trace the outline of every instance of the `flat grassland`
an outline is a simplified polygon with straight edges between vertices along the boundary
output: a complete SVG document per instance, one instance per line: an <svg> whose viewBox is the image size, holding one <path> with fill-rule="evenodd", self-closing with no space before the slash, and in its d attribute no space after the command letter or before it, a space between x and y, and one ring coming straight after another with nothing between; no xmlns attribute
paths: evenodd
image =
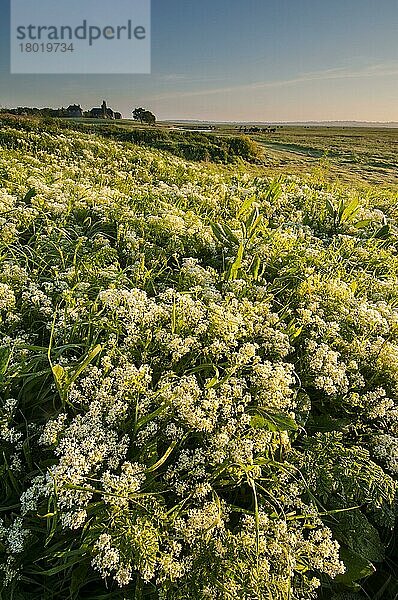
<svg viewBox="0 0 398 600"><path fill-rule="evenodd" d="M275 132L270 133L249 131L247 135L264 147L267 167L279 172L303 175L313 174L319 166L323 174L330 180L339 180L344 183L354 183L360 186L368 184L398 184L398 128L391 127L325 126L285 126L278 126ZM215 125L211 135L220 135L229 136L243 133L237 126L219 124ZM174 126L191 130L200 126L177 123ZM201 124L200 128L206 129L206 125ZM262 124L258 129L265 129Z"/></svg>
<svg viewBox="0 0 398 600"><path fill-rule="evenodd" d="M306 170L312 167L316 161L322 160L323 168L330 171L331 176L338 177L345 181L369 182L373 184L398 183L398 130L385 128L372 129L366 128L297 128L292 127L281 130L274 134L261 136L260 140L264 145L271 160L283 168L291 166L298 170Z"/></svg>

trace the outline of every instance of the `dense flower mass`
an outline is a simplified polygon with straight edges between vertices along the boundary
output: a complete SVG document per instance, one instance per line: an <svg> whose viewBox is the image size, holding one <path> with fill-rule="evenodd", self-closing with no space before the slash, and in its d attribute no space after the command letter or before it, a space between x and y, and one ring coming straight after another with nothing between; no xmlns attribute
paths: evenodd
<svg viewBox="0 0 398 600"><path fill-rule="evenodd" d="M0 577L6 598L204 600L309 600L313 598L360 598L360 584L393 553L398 473L398 314L397 204L387 195L376 202L371 194L361 197L311 181L268 179L259 167L227 167L190 163L168 154L91 135L16 121L0 129L0 466L1 470Z"/></svg>

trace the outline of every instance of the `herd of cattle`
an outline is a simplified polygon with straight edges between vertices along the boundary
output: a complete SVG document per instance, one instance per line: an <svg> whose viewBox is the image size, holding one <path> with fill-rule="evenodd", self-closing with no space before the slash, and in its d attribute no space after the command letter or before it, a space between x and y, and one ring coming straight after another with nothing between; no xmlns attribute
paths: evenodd
<svg viewBox="0 0 398 600"><path fill-rule="evenodd" d="M242 133L276 133L278 129L282 129L282 126L264 127L253 126L251 127L244 126L240 126L237 130Z"/></svg>

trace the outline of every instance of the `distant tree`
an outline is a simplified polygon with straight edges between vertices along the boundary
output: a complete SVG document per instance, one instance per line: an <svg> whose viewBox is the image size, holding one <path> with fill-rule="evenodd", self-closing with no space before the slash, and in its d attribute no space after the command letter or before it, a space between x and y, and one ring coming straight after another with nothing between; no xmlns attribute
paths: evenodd
<svg viewBox="0 0 398 600"><path fill-rule="evenodd" d="M143 116L145 113L146 112L145 109L141 108L137 108L132 111L133 119L137 121L143 122Z"/></svg>
<svg viewBox="0 0 398 600"><path fill-rule="evenodd" d="M156 123L156 119L155 115L151 112L147 110L144 113L143 117L143 121L148 124L150 125L154 125Z"/></svg>
<svg viewBox="0 0 398 600"><path fill-rule="evenodd" d="M155 115L151 112L142 108L137 108L132 111L133 119L142 123L144 123L152 125L156 123L156 119Z"/></svg>

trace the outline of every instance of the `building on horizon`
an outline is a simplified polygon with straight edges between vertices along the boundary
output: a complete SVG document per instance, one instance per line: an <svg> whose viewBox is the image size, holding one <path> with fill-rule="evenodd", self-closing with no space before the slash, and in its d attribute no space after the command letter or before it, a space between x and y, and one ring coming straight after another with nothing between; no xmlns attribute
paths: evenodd
<svg viewBox="0 0 398 600"><path fill-rule="evenodd" d="M90 118L111 119L121 119L122 117L121 113L113 111L111 108L107 107L106 101L103 100L101 107L95 107L90 110L89 113Z"/></svg>
<svg viewBox="0 0 398 600"><path fill-rule="evenodd" d="M80 105L74 104L73 105L69 105L67 109L66 110L66 116L69 117L82 117L83 115L83 111Z"/></svg>

